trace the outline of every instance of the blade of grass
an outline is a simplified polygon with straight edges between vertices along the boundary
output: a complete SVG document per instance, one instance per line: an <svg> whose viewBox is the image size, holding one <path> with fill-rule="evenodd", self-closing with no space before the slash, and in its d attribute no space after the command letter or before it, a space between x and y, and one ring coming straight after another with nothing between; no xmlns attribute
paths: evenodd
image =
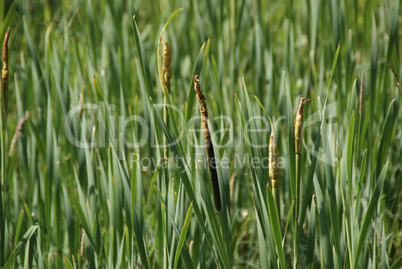
<svg viewBox="0 0 402 269"><path fill-rule="evenodd" d="M306 268L313 268L314 255L315 235L316 217L315 213L316 209L316 205L313 196L311 204L311 209L308 220L309 225L308 228L307 240L306 249Z"/></svg>
<svg viewBox="0 0 402 269"><path fill-rule="evenodd" d="M385 180L388 168L389 162L387 161L383 167L372 195L367 209L364 217L362 227L360 231L358 242L354 259L354 263L353 267L358 269L360 256L363 248L363 246L366 241L366 237L372 220L371 220L375 212L377 207L378 201L380 197Z"/></svg>
<svg viewBox="0 0 402 269"><path fill-rule="evenodd" d="M2 22L0 29L0 35L2 41L7 30L10 25L12 18L14 17L17 5L17 1L13 1L13 2L9 8L5 17L3 21Z"/></svg>
<svg viewBox="0 0 402 269"><path fill-rule="evenodd" d="M177 265L179 261L179 259L184 242L184 241L186 237L190 222L192 213L193 202L192 204L191 202L185 219L185 220L180 236L178 244L176 251L174 263L174 267L172 268L177 268Z"/></svg>
<svg viewBox="0 0 402 269"><path fill-rule="evenodd" d="M26 243L27 244L30 240L31 238L39 228L39 225L32 225L27 231L19 241L17 245L15 247L13 251L6 262L5 263L3 267L3 269L7 269L11 267L13 264L15 259L23 249Z"/></svg>
<svg viewBox="0 0 402 269"><path fill-rule="evenodd" d="M274 239L277 252L279 258L279 262L282 268L287 268L285 262L284 253L282 245L281 231L280 227L279 218L276 205L275 200L270 189L267 186L268 201L267 201L272 232Z"/></svg>
<svg viewBox="0 0 402 269"><path fill-rule="evenodd" d="M90 227L89 227L86 216L85 215L80 202L77 196L73 190L72 191L72 199L76 209L80 222L83 227L90 242L95 252L99 252L96 250L98 249L93 239Z"/></svg>

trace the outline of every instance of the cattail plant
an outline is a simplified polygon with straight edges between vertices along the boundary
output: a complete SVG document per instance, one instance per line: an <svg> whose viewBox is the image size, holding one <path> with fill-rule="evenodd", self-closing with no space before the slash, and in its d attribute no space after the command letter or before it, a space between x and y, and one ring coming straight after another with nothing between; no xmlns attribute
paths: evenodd
<svg viewBox="0 0 402 269"><path fill-rule="evenodd" d="M302 144L303 119L303 108L306 103L310 101L310 99L303 97L300 100L300 102L294 123L295 127L295 143L296 165L296 219L297 219L299 199L300 176L300 159Z"/></svg>
<svg viewBox="0 0 402 269"><path fill-rule="evenodd" d="M306 103L310 101L310 99L308 98L302 97L300 100L300 102L294 123L295 127L295 144L296 156L300 156L301 150L302 140L303 120L303 108Z"/></svg>
<svg viewBox="0 0 402 269"><path fill-rule="evenodd" d="M13 152L15 148L16 143L19 135L22 130L23 127L25 123L29 118L29 113L30 112L26 111L25 116L20 119L19 123L18 123L15 131L14 134L10 147L9 153L9 157L11 157Z"/></svg>
<svg viewBox="0 0 402 269"><path fill-rule="evenodd" d="M299 203L300 181L300 176L301 156L300 158L302 145L303 117L303 108L306 103L310 101L310 99L303 97L300 100L300 102L294 123L295 127L295 142L296 172L295 189L296 187L295 194L296 194L295 201L295 235L297 235L297 225L299 210ZM298 255L298 242L294 241L296 242L295 247L295 265L297 265ZM297 236L294 237L297 238Z"/></svg>
<svg viewBox="0 0 402 269"><path fill-rule="evenodd" d="M171 55L169 47L167 42L163 40L163 60L162 79L163 85L167 90L168 94L170 95L171 90L171 86L170 81L172 76L171 63ZM167 102L166 98L168 98L165 94L164 96L164 107L165 105L164 114L164 120L167 127L168 129L169 127L169 115L167 109L167 105L166 107ZM168 147L166 146L167 142L165 137L164 158L166 162L168 158Z"/></svg>
<svg viewBox="0 0 402 269"><path fill-rule="evenodd" d="M278 146L276 142L276 137L274 125L272 122L270 117L268 117L269 121L271 125L271 134L269 138L269 145L268 149L269 153L269 177L271 178L271 182L272 194L274 196L278 212L279 213L280 213L279 192L278 194L279 182L279 159Z"/></svg>
<svg viewBox="0 0 402 269"><path fill-rule="evenodd" d="M6 116L6 99L8 84L8 43L10 31L9 27L4 38L3 45L2 62L3 60L2 77L2 92L3 106L3 110L4 120L5 122ZM4 122L3 128L5 127L5 123Z"/></svg>
<svg viewBox="0 0 402 269"><path fill-rule="evenodd" d="M276 189L279 185L278 176L279 172L278 163L278 151L275 132L272 129L271 133L269 145L269 175L271 179L272 189Z"/></svg>
<svg viewBox="0 0 402 269"><path fill-rule="evenodd" d="M0 104L1 108L0 117L0 132L1 164L1 172L0 195L0 242L6 242L6 238L4 236L5 226L3 222L6 219L3 215L3 203L4 195L2 187L5 186L6 176L5 170L6 164L5 155L6 157L5 148L5 143L6 121L6 96L8 84L8 43L10 30L9 27L4 37L2 58L3 62L2 75L2 91ZM4 263L3 262L3 249L5 245L0 244L0 264Z"/></svg>
<svg viewBox="0 0 402 269"><path fill-rule="evenodd" d="M278 212L280 212L279 207L279 197L277 191L278 193L279 182L278 178L279 174L279 157L276 139L275 131L272 122L271 124L271 132L269 144L269 176L271 179L271 185L274 198L275 198L278 209Z"/></svg>
<svg viewBox="0 0 402 269"><path fill-rule="evenodd" d="M199 107L202 120L202 124L203 134L205 141L208 165L212 183L214 199L215 206L216 210L221 211L221 204L219 186L218 178L216 168L213 145L211 140L210 133L208 125L208 113L204 95L201 90L200 87L197 73L195 73L194 78L194 87L199 103Z"/></svg>
<svg viewBox="0 0 402 269"><path fill-rule="evenodd" d="M167 88L169 95L171 91L171 86L170 81L172 76L171 61L171 53L167 42L165 41L163 41L163 69L162 71L163 85Z"/></svg>

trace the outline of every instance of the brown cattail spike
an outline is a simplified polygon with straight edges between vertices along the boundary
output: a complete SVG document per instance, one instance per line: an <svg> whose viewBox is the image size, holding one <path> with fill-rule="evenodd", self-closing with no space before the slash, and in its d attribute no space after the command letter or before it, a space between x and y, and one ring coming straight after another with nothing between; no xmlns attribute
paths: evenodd
<svg viewBox="0 0 402 269"><path fill-rule="evenodd" d="M6 98L8 83L8 41L9 39L10 29L9 27L4 37L3 48L2 59L3 63L2 74L2 89L3 115L6 116Z"/></svg>
<svg viewBox="0 0 402 269"><path fill-rule="evenodd" d="M163 43L164 47L163 52L163 85L167 88L169 95L171 91L171 89L170 80L172 76L171 63L171 55L169 47L167 42L164 41Z"/></svg>
<svg viewBox="0 0 402 269"><path fill-rule="evenodd" d="M296 117L294 121L295 129L295 147L296 155L300 155L301 151L302 138L303 122L303 107L306 103L310 101L310 99L302 97L300 100L300 102Z"/></svg>
<svg viewBox="0 0 402 269"><path fill-rule="evenodd" d="M201 115L202 121L203 137L204 135L207 157L209 170L211 178L213 190L214 200L216 210L221 211L221 203L220 196L219 185L214 154L213 146L210 135L208 124L208 114L207 107L205 101L205 97L200 88L198 77L197 73L195 73L194 78L194 87L199 103L199 107Z"/></svg>
<svg viewBox="0 0 402 269"><path fill-rule="evenodd" d="M13 152L19 135L22 130L24 123L28 120L29 116L29 112L27 111L26 110L25 116L20 119L19 123L18 123L10 146L9 157L11 157Z"/></svg>
<svg viewBox="0 0 402 269"><path fill-rule="evenodd" d="M272 187L273 188L277 188L279 185L278 177L279 171L278 162L279 164L279 157L277 145L276 141L276 137L274 131L271 132L271 133L269 145L269 175L271 179Z"/></svg>
<svg viewBox="0 0 402 269"><path fill-rule="evenodd" d="M85 256L85 251L84 253L85 247L85 234L84 229L82 229L81 238L80 250L80 254L81 258L84 258Z"/></svg>

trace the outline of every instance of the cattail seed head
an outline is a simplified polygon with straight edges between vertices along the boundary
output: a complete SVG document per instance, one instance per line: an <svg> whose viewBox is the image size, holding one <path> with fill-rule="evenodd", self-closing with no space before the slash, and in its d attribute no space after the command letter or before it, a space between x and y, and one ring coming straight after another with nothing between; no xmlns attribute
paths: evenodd
<svg viewBox="0 0 402 269"><path fill-rule="evenodd" d="M213 145L211 140L210 133L208 125L208 113L204 95L200 88L197 72L194 75L194 89L197 95L201 117L202 123L203 134L205 141L206 150L209 170L211 178L213 188L214 200L216 210L221 211L221 203L220 196L219 185L215 162L216 162L214 154Z"/></svg>
<svg viewBox="0 0 402 269"><path fill-rule="evenodd" d="M172 76L171 61L171 55L169 47L167 42L165 40L163 43L163 75L162 73L163 79L163 84L167 89L169 94L170 94L171 90L170 80Z"/></svg>
<svg viewBox="0 0 402 269"><path fill-rule="evenodd" d="M205 97L200 88L198 77L198 76L197 72L194 76L194 88L199 102L199 106L200 112L202 119L202 124L203 134L205 141L206 145L209 145L211 141L209 129L207 121L208 119L208 112L205 100Z"/></svg>
<svg viewBox="0 0 402 269"><path fill-rule="evenodd" d="M295 147L296 155L300 155L301 151L302 138L303 122L303 106L308 102L310 102L310 99L303 97L300 100L300 102L296 117L294 121L295 129Z"/></svg>
<svg viewBox="0 0 402 269"><path fill-rule="evenodd" d="M8 58L8 43L10 31L10 29L9 27L5 35L3 43L3 51L2 55L3 67L4 70L4 66L7 70ZM3 77L4 79L4 76Z"/></svg>
<svg viewBox="0 0 402 269"><path fill-rule="evenodd" d="M279 157L277 145L276 141L276 137L274 131L271 132L271 133L269 145L269 175L271 179L272 187L273 188L277 188L279 185L278 177L279 171L278 162L279 164Z"/></svg>
<svg viewBox="0 0 402 269"><path fill-rule="evenodd" d="M81 234L80 250L80 254L81 258L84 258L85 256L85 251L84 253L85 247L85 233L83 228Z"/></svg>
<svg viewBox="0 0 402 269"><path fill-rule="evenodd" d="M3 63L2 74L2 86L3 112L6 117L6 98L8 83L8 43L10 31L9 27L4 38L3 44L2 59Z"/></svg>
<svg viewBox="0 0 402 269"><path fill-rule="evenodd" d="M17 141L19 135L22 130L24 124L29 118L29 113L27 110L24 117L20 119L19 123L18 123L10 146L9 157L11 157L16 145Z"/></svg>

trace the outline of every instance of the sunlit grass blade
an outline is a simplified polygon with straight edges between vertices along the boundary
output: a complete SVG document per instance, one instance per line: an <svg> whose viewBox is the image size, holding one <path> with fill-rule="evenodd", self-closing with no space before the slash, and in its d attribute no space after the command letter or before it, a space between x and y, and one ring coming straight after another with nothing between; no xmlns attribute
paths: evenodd
<svg viewBox="0 0 402 269"><path fill-rule="evenodd" d="M389 145L390 147L391 138L394 134L399 107L396 101L396 99L393 99L390 104L386 115L379 145L377 161L376 170L377 168L376 175L379 175L381 167L385 160L388 153Z"/></svg>
<svg viewBox="0 0 402 269"><path fill-rule="evenodd" d="M68 258L64 255L63 257L64 263L67 269L74 269L73 265L71 263Z"/></svg>
<svg viewBox="0 0 402 269"><path fill-rule="evenodd" d="M321 132L318 132L318 136L317 136L314 148L314 150L311 155L311 159L309 171L307 179L307 182L305 183L304 194L302 197L302 201L300 211L301 209L300 214L298 222L298 235L296 236L301 237L302 227L303 226L307 208L307 206L310 200L311 196L310 196L313 185L313 179L316 167L317 159L317 155L319 151L319 149L321 138Z"/></svg>
<svg viewBox="0 0 402 269"><path fill-rule="evenodd" d="M2 22L0 29L0 39L3 40L3 38L7 30L10 25L11 21L15 14L17 5L17 1L13 1L13 2L9 8L5 17L3 21Z"/></svg>
<svg viewBox="0 0 402 269"><path fill-rule="evenodd" d="M177 266L181 252L182 247L184 243L189 226L190 221L191 219L193 203L190 203L190 204L185 220L180 236L178 244L176 251L174 263L174 267L172 268L177 268Z"/></svg>
<svg viewBox="0 0 402 269"><path fill-rule="evenodd" d="M19 241L17 245L15 247L13 251L7 260L2 268L5 269L6 269L10 268L13 264L15 259L18 255L23 249L27 242L30 242L31 237L33 236L39 227L39 225L34 225L30 227Z"/></svg>
<svg viewBox="0 0 402 269"><path fill-rule="evenodd" d="M267 202L272 231L278 256L279 258L279 262L282 268L286 268L284 253L282 245L282 241L280 225L277 209L276 203L271 191L269 188L267 188L268 202Z"/></svg>

